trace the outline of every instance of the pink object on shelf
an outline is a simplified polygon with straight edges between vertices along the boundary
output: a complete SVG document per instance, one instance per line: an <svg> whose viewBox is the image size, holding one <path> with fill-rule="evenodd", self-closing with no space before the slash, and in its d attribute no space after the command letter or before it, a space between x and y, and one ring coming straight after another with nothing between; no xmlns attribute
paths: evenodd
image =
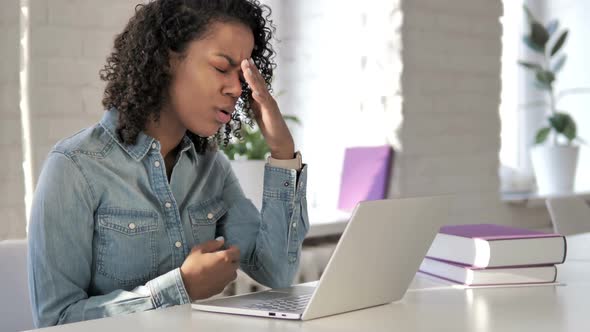
<svg viewBox="0 0 590 332"><path fill-rule="evenodd" d="M346 211L352 211L358 202L363 201L379 200L386 198L390 175L391 164L393 159L393 151L391 146L380 146L376 147L358 147L346 149L340 189L338 209Z"/></svg>

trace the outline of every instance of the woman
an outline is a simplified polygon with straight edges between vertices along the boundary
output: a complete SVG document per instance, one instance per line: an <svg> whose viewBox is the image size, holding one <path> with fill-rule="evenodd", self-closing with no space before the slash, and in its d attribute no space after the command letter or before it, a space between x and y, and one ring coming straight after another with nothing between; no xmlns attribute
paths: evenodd
<svg viewBox="0 0 590 332"><path fill-rule="evenodd" d="M305 192L306 172L299 153L295 153L293 139L269 90L273 71L272 25L268 18L270 10L255 0L157 0L138 7L122 33L116 38L114 49L100 75L107 83L103 101L106 111L100 123L59 142L46 159L36 190L29 229L29 284L35 322L38 327L91 319L184 304L219 293L235 278L238 267L256 280L270 287L290 286L298 265L301 245L308 228ZM245 197L226 157L216 150L216 142L227 142L249 113L254 116L271 150L271 155L265 169L262 213Z"/></svg>

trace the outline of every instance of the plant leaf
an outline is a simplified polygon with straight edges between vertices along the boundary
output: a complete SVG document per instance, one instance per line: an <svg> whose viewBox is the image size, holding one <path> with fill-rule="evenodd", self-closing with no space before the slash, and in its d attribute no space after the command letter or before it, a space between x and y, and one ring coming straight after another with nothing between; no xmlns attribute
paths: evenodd
<svg viewBox="0 0 590 332"><path fill-rule="evenodd" d="M528 22L533 22L537 21L528 7L529 6L523 5L523 8L527 17L527 19L530 21Z"/></svg>
<svg viewBox="0 0 590 332"><path fill-rule="evenodd" d="M565 54L564 54L559 57L557 61L555 61L552 67L552 71L555 73L558 73L563 67L567 59L567 55Z"/></svg>
<svg viewBox="0 0 590 332"><path fill-rule="evenodd" d="M558 131L560 133L564 135L568 140L570 144L576 137L577 135L577 127L575 122L572 117L568 114L563 112L559 112L550 118L550 123L552 119L560 125L562 130Z"/></svg>
<svg viewBox="0 0 590 332"><path fill-rule="evenodd" d="M575 128L575 124L573 120L569 114L561 112L559 112L549 117L549 121L551 125L558 133L563 134L567 127L572 125L573 123L573 127Z"/></svg>
<svg viewBox="0 0 590 332"><path fill-rule="evenodd" d="M530 36L523 36L523 41L528 47L534 51L539 53L544 54L544 49L533 42Z"/></svg>
<svg viewBox="0 0 590 332"><path fill-rule="evenodd" d="M556 115L550 117L549 120L551 127L559 133L562 133L565 128L566 124L565 119L562 117L556 114Z"/></svg>
<svg viewBox="0 0 590 332"><path fill-rule="evenodd" d="M543 69L542 66L536 63L534 63L523 61L518 61L518 64L529 69L537 70L541 70Z"/></svg>
<svg viewBox="0 0 590 332"><path fill-rule="evenodd" d="M549 35L547 31L543 25L537 22L533 22L531 25L531 34L530 36L532 41L539 47L544 49L549 39Z"/></svg>
<svg viewBox="0 0 590 332"><path fill-rule="evenodd" d="M544 127L537 132L535 139L535 144L541 144L545 142L551 130L551 128L549 127Z"/></svg>
<svg viewBox="0 0 590 332"><path fill-rule="evenodd" d="M221 148L223 152L227 155L230 160L234 160L238 157L244 157L249 160L263 160L270 151L260 131L257 127L253 127L245 122L243 122L240 133L234 133L234 134L238 140L237 142L231 142L226 146Z"/></svg>
<svg viewBox="0 0 590 332"><path fill-rule="evenodd" d="M563 133L568 139L570 143L576 138L577 134L577 130L575 122L570 118L570 120L566 126L566 127L563 132Z"/></svg>
<svg viewBox="0 0 590 332"><path fill-rule="evenodd" d="M538 70L536 73L536 77L537 81L550 88L555 79L555 76L553 72L545 70Z"/></svg>
<svg viewBox="0 0 590 332"><path fill-rule="evenodd" d="M230 160L234 160L239 157L249 160L263 160L270 154L270 150L258 126L255 126L254 122L242 121L242 126L240 132L235 132L234 135L238 139L237 142L232 140L228 145L220 149L227 155ZM284 115L283 118L287 121L291 121L299 125L301 124L299 118L293 115Z"/></svg>
<svg viewBox="0 0 590 332"><path fill-rule="evenodd" d="M552 20L546 25L546 29L548 33L550 36L554 34L557 30L559 26L559 21L557 20Z"/></svg>
<svg viewBox="0 0 590 332"><path fill-rule="evenodd" d="M568 34L568 30L565 30L560 36L553 47L550 54L551 54L551 56L555 55L561 48L564 44L567 38Z"/></svg>

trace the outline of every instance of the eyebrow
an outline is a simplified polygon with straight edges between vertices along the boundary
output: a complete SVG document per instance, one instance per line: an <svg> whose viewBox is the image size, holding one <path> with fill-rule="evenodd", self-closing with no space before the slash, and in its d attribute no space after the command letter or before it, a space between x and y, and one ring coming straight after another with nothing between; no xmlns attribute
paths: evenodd
<svg viewBox="0 0 590 332"><path fill-rule="evenodd" d="M218 53L214 55L225 58L229 63L231 67L238 67L237 61L234 60L229 56L225 54L221 53Z"/></svg>

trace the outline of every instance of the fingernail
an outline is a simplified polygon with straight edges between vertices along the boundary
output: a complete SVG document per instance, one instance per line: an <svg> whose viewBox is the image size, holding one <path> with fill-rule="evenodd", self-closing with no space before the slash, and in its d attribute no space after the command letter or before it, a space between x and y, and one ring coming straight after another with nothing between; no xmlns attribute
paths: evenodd
<svg viewBox="0 0 590 332"><path fill-rule="evenodd" d="M251 69L249 68L248 67L247 71L249 75L253 75L253 73Z"/></svg>
<svg viewBox="0 0 590 332"><path fill-rule="evenodd" d="M249 61L245 59L243 61L247 67L250 65Z"/></svg>
<svg viewBox="0 0 590 332"><path fill-rule="evenodd" d="M255 65L255 64L252 58L250 58L249 61L254 67Z"/></svg>
<svg viewBox="0 0 590 332"><path fill-rule="evenodd" d="M215 240L218 241L224 241L224 237L222 236L217 237Z"/></svg>

